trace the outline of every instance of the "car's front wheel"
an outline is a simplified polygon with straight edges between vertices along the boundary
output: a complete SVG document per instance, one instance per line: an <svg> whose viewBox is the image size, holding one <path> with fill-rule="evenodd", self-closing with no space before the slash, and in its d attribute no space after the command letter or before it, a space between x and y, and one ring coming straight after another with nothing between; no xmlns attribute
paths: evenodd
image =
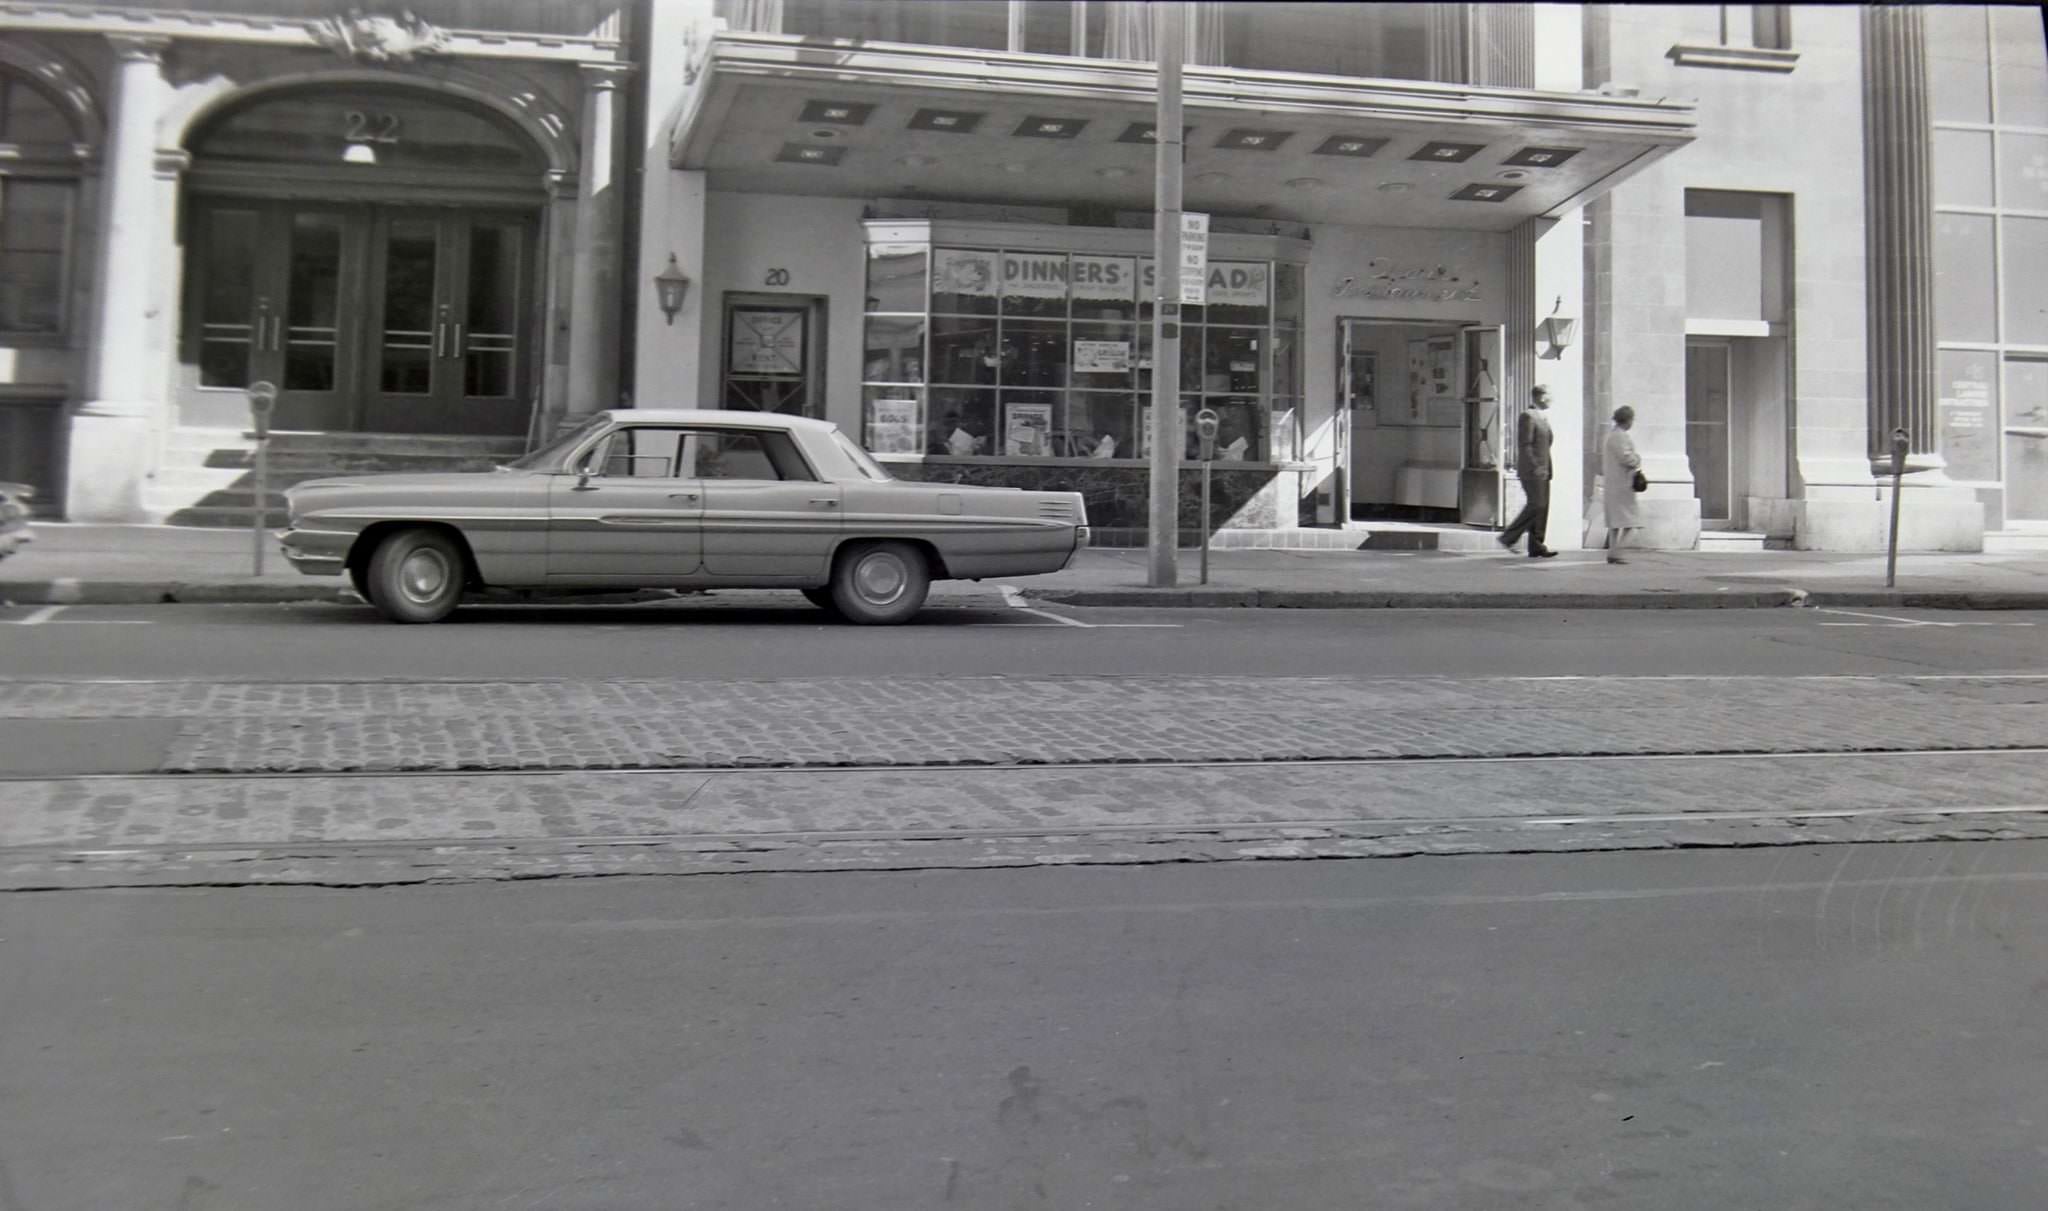
<svg viewBox="0 0 2048 1211"><path fill-rule="evenodd" d="M838 612L849 621L862 624L893 624L905 621L922 609L930 584L930 570L922 553L915 547L903 542L888 541L860 545L843 552L835 565L830 597Z"/></svg>
<svg viewBox="0 0 2048 1211"><path fill-rule="evenodd" d="M369 600L387 620L403 623L430 623L442 619L456 607L464 587L464 560L455 542L442 532L426 529L406 529L384 537L369 560L367 582Z"/></svg>

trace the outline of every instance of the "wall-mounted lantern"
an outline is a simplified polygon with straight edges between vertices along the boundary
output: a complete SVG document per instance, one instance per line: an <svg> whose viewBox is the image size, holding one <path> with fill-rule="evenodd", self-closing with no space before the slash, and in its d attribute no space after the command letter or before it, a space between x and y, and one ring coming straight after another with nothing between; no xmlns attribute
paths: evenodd
<svg viewBox="0 0 2048 1211"><path fill-rule="evenodd" d="M655 275L653 279L657 289L659 305L666 317L667 323L672 326L674 319L683 306L690 280L681 270L675 254L670 253L666 268Z"/></svg>
<svg viewBox="0 0 2048 1211"><path fill-rule="evenodd" d="M1540 332L1551 348L1550 358L1555 359L1561 357L1564 350L1570 346L1574 338L1578 320L1573 317L1565 317L1560 314L1562 298L1558 296L1551 315L1543 320L1539 326Z"/></svg>

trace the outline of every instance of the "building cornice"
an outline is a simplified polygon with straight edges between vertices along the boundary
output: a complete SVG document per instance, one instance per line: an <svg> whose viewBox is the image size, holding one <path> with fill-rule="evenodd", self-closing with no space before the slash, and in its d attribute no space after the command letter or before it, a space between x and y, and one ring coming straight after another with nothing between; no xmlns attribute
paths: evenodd
<svg viewBox="0 0 2048 1211"><path fill-rule="evenodd" d="M297 49L319 49L330 46L330 20L186 11L119 5L78 6L41 0L0 0L0 30L29 33L98 35L116 38L163 38ZM567 63L612 63L624 61L625 49L617 39L450 29L435 45L432 54L454 58L484 58Z"/></svg>

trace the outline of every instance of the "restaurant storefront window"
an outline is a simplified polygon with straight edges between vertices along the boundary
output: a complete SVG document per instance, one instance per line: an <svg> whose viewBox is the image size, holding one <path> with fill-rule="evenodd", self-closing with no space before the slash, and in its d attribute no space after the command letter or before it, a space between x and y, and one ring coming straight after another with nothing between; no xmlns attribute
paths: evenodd
<svg viewBox="0 0 2048 1211"><path fill-rule="evenodd" d="M915 454L1010 461L1044 459L1131 460L1149 457L1153 261L1148 256L880 242L869 247L864 385L863 440L875 454ZM1181 346L1182 426L1193 451L1193 415L1205 406L1220 414L1218 460L1261 464L1297 457L1303 274L1298 265L1264 260L1211 260L1205 304L1184 307Z"/></svg>

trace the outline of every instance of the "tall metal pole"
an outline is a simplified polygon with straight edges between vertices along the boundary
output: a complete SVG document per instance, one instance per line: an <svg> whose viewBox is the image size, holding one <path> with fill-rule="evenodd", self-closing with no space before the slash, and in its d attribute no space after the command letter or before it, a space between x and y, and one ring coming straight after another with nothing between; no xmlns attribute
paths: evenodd
<svg viewBox="0 0 2048 1211"><path fill-rule="evenodd" d="M1155 249L1149 521L1149 585L1170 588L1177 582L1179 467L1184 439L1180 415L1180 306L1179 277L1183 145L1182 102L1182 64L1185 36L1185 2L1167 0L1151 5L1158 61L1158 98L1155 126Z"/></svg>

